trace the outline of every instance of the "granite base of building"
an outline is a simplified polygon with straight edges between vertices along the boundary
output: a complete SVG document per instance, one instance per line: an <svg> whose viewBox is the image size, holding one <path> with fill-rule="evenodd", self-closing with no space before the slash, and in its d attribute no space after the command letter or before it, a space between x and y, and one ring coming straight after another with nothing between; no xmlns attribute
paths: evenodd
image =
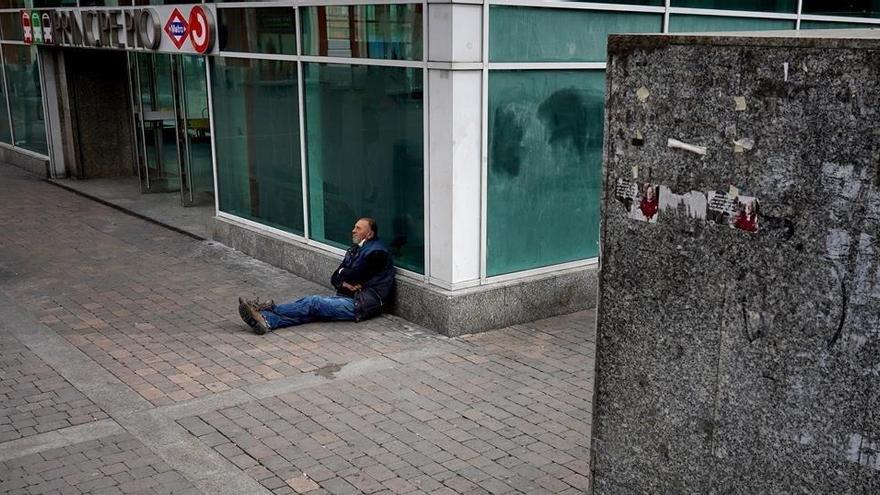
<svg viewBox="0 0 880 495"><path fill-rule="evenodd" d="M44 178L49 177L49 162L48 158L42 158L5 146L0 146L0 162L6 163L25 170L29 172Z"/></svg>
<svg viewBox="0 0 880 495"><path fill-rule="evenodd" d="M602 241L592 444L593 493L760 494L799 493L880 493L880 186L878 116L880 112L880 32L816 33L759 33L711 36L610 36L608 47Z"/></svg>
<svg viewBox="0 0 880 495"><path fill-rule="evenodd" d="M397 293L390 312L408 320L446 335L453 336L476 333L595 307L597 280L596 267L585 267L456 291L448 291L405 276L398 276ZM322 250L266 232L226 218L214 217L209 233L213 239L262 261L284 269L316 283L329 287L329 276L338 265L340 258Z"/></svg>

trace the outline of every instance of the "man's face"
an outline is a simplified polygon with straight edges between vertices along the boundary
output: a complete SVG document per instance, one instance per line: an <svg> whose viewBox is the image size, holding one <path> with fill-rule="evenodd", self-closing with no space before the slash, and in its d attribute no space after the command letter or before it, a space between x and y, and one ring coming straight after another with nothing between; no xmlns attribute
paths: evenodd
<svg viewBox="0 0 880 495"><path fill-rule="evenodd" d="M365 220L361 219L356 222L352 230L352 243L357 244L364 240L368 240L373 237L373 233L370 228L369 223Z"/></svg>

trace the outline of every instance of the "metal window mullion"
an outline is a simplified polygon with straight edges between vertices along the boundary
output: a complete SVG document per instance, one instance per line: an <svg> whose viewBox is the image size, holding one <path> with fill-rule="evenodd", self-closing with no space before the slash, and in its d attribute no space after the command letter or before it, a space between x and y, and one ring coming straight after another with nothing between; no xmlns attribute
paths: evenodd
<svg viewBox="0 0 880 495"><path fill-rule="evenodd" d="M219 213L219 196L218 171L217 162L216 139L214 119L213 91L212 84L211 65L213 57L206 57L205 62L206 79L208 99L209 123L209 128L211 135L211 150L213 181L213 186L215 199L214 203L215 209L215 216Z"/></svg>
<svg viewBox="0 0 880 495"><path fill-rule="evenodd" d="M305 104L304 105L305 92L302 56L302 41L300 9L295 7L295 23L297 79L298 93L298 114L300 147L301 173L301 182L303 213L303 235L306 239L310 239L310 225L308 183L308 169L306 147L306 139L305 118L304 114Z"/></svg>
<svg viewBox="0 0 880 495"><path fill-rule="evenodd" d="M797 13L778 13L772 12L750 11L725 10L717 9L704 9L684 7L673 7L669 6L668 10L671 14L705 16L728 17L742 18L763 19L797 20Z"/></svg>
<svg viewBox="0 0 880 495"><path fill-rule="evenodd" d="M665 0L663 19L662 33L669 33L670 10L671 4L671 0Z"/></svg>
<svg viewBox="0 0 880 495"><path fill-rule="evenodd" d="M482 69L481 108L481 158L480 171L481 175L480 184L480 242L479 263L480 281L481 285L486 283L487 273L487 201L488 188L487 186L488 174L488 91L489 69L489 22L490 0L484 0L483 7L482 32L482 59L483 65Z"/></svg>
<svg viewBox="0 0 880 495"><path fill-rule="evenodd" d="M8 121L10 132L10 145L14 146L15 142L14 127L12 122L10 101L9 98L9 90L7 82L6 67L5 55L2 49L0 49L0 66L2 66L2 71L4 92L4 96L6 103Z"/></svg>
<svg viewBox="0 0 880 495"><path fill-rule="evenodd" d="M652 13L663 14L665 7L597 3L579 2L576 3L562 0L486 0L492 5L498 5L518 7L553 8L560 8L570 10L585 10L630 13Z"/></svg>
<svg viewBox="0 0 880 495"><path fill-rule="evenodd" d="M51 160L53 155L52 150L52 144L49 132L51 126L46 96L46 85L43 70L43 65L42 56L39 49L35 47L33 50L36 55L37 61L38 76L40 87L42 112L43 110L44 123L43 128L45 136L47 157L50 161L49 173L51 178L54 168L51 164Z"/></svg>
<svg viewBox="0 0 880 495"><path fill-rule="evenodd" d="M427 0L422 1L422 66L423 116L423 244L423 281L430 284L431 266L431 234L430 223L431 219L430 212L430 137L430 91L429 72L427 67L429 47L428 25L429 19Z"/></svg>
<svg viewBox="0 0 880 495"><path fill-rule="evenodd" d="M801 20L803 5L803 0L798 0L797 13L796 27L795 28L796 30L800 30Z"/></svg>
<svg viewBox="0 0 880 495"><path fill-rule="evenodd" d="M142 56L136 53L134 54L135 62L134 70L137 82L137 92L136 97L139 110L140 127L143 162L138 165L139 167L143 166L144 177L146 178L146 190L149 191L151 187L147 149L146 139L147 131L145 127L141 76L140 65L148 55L145 54ZM143 182L139 185L143 193Z"/></svg>
<svg viewBox="0 0 880 495"><path fill-rule="evenodd" d="M366 65L394 67L417 68L424 67L425 63L420 60L402 60L382 59L364 58L342 57L319 56L309 55L301 55L300 59L305 62L312 62L324 64L359 65Z"/></svg>

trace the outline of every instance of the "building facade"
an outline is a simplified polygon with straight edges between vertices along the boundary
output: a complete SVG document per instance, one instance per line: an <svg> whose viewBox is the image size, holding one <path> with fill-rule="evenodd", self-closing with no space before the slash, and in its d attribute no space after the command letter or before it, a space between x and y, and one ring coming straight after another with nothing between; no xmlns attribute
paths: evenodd
<svg viewBox="0 0 880 495"><path fill-rule="evenodd" d="M0 154L8 161L28 162L52 177L137 177L140 192L179 192L182 207L208 204L214 207L213 236L220 241L311 278L321 279L348 243L351 222L359 216L374 216L393 250L402 281L396 309L402 315L452 335L476 331L593 306L598 250L606 39L609 33L709 32L880 26L880 2L795 0L629 0L589 3L543 0L406 1L308 0L193 4L114 0L1 0L2 94L0 101Z"/></svg>

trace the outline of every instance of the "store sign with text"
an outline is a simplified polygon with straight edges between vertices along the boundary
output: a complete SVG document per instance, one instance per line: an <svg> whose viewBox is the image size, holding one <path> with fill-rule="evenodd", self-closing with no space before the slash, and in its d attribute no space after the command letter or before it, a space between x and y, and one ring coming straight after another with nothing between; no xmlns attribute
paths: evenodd
<svg viewBox="0 0 880 495"><path fill-rule="evenodd" d="M73 8L67 9L21 10L21 21L24 33L23 40L26 44L129 50L140 50L175 53L207 54L212 52L216 35L215 24L215 7L211 5L172 5L168 6L123 7L104 9Z"/></svg>

